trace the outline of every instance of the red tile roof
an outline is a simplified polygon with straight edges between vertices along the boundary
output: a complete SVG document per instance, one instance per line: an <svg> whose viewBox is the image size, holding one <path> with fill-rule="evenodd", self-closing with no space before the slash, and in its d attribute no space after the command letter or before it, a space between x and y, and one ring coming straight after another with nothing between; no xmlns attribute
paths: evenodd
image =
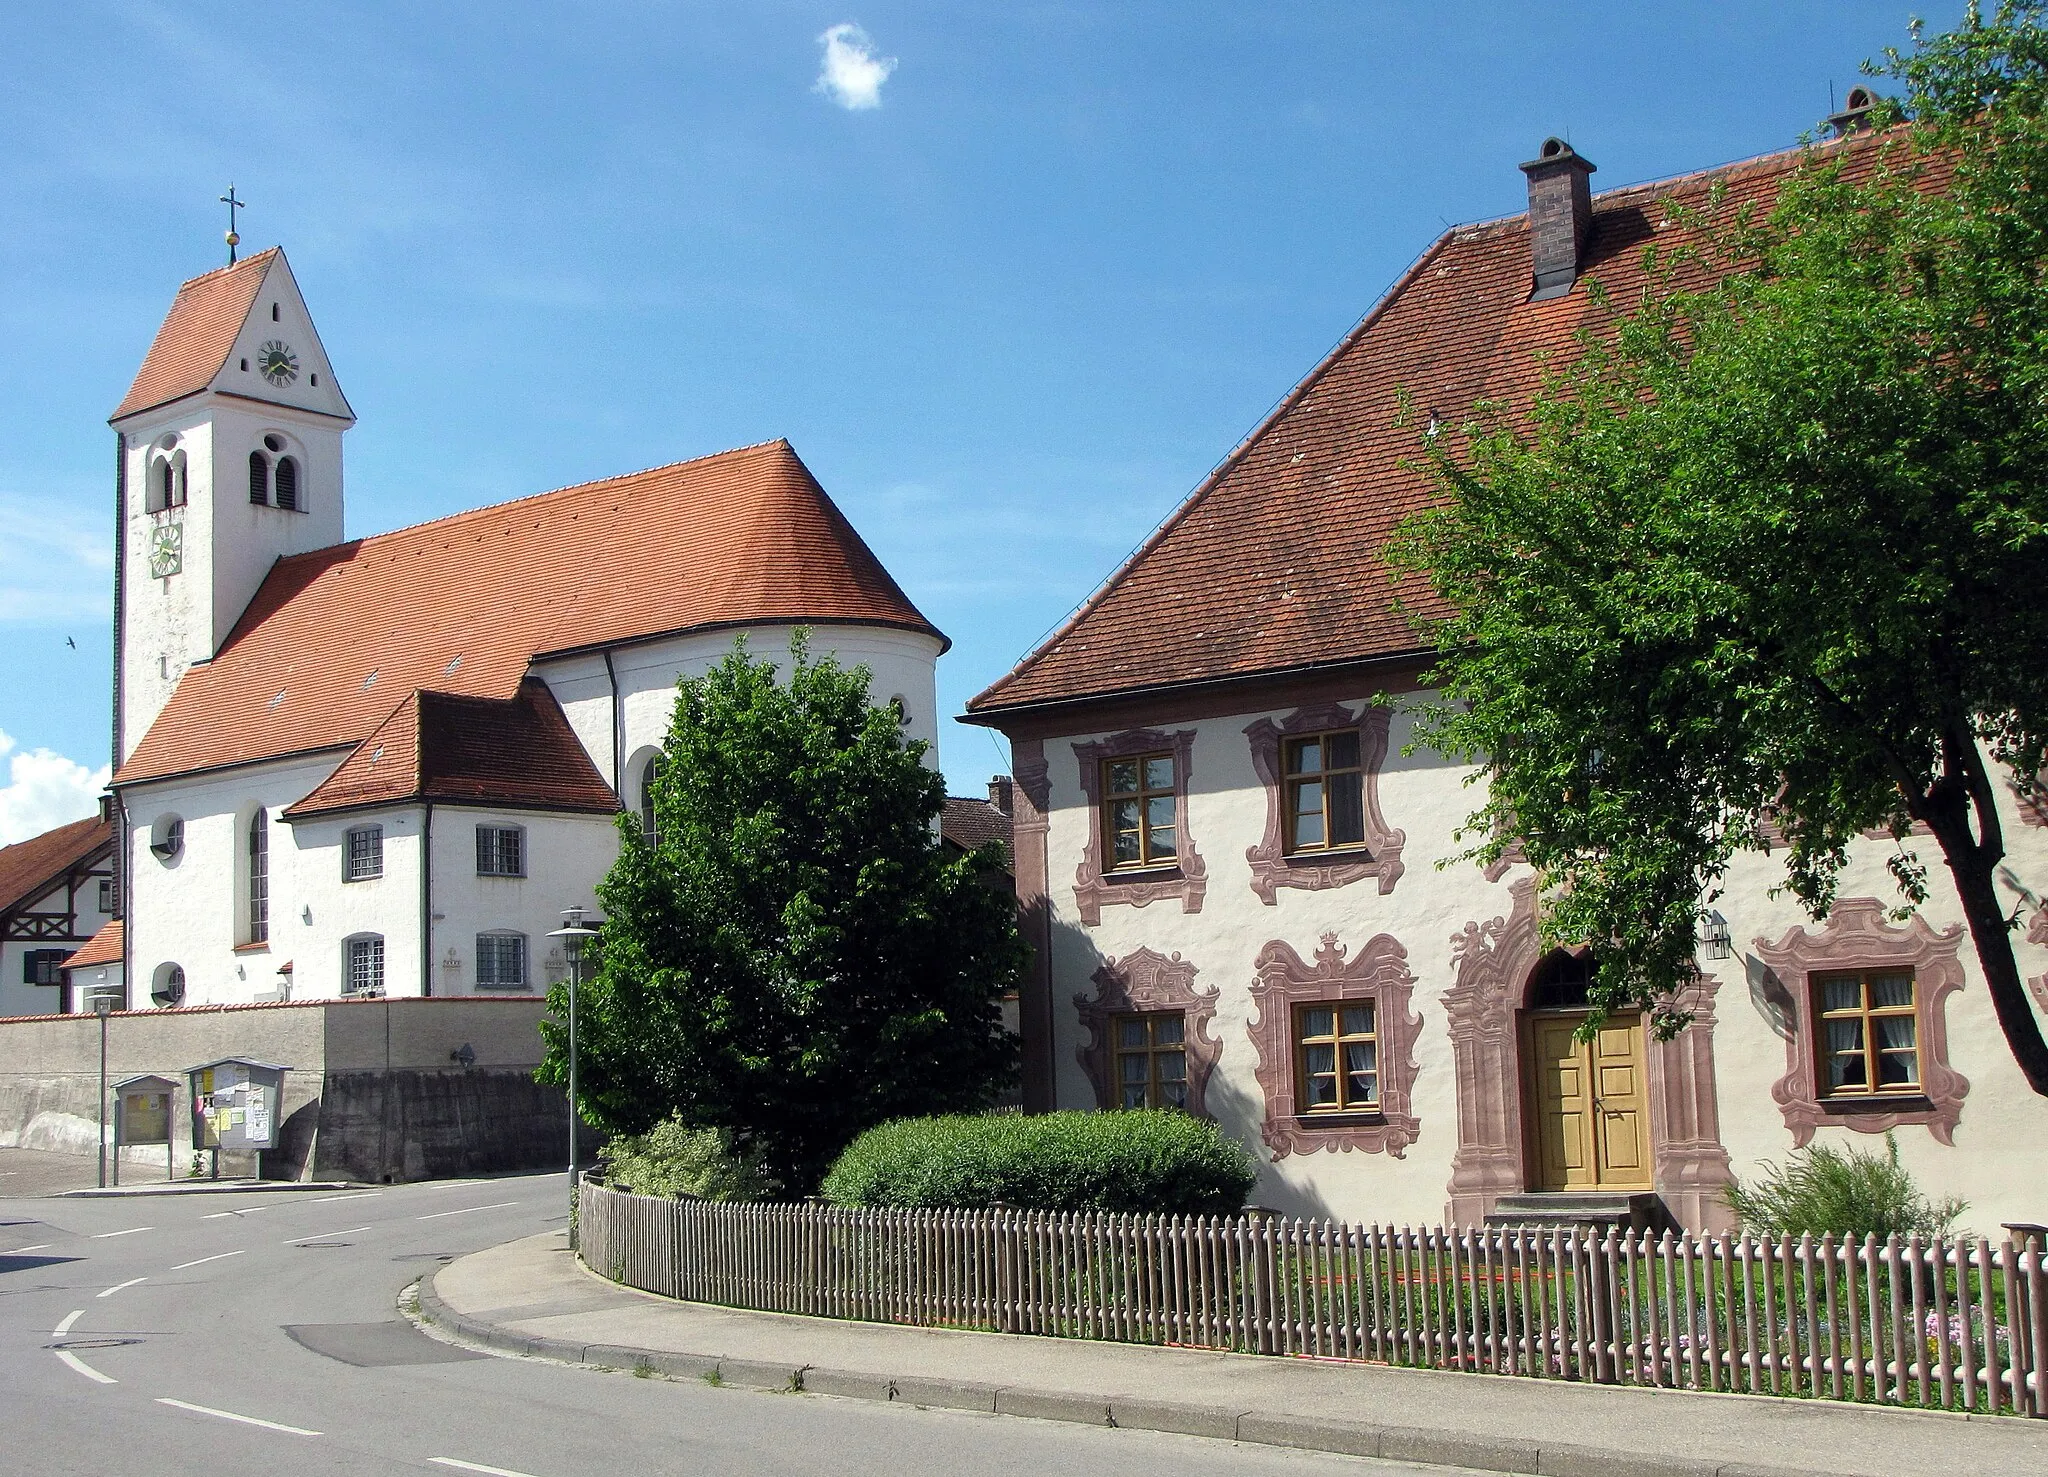
<svg viewBox="0 0 2048 1477"><path fill-rule="evenodd" d="M60 882L68 872L96 859L95 853L113 848L113 825L96 817L73 822L0 850L0 916L28 906Z"/></svg>
<svg viewBox="0 0 2048 1477"><path fill-rule="evenodd" d="M428 691L412 692L326 781L283 814L288 821L371 806L426 800L478 803L520 808L611 813L619 808L615 793L594 767L548 687L538 677L528 677L510 700Z"/></svg>
<svg viewBox="0 0 2048 1477"><path fill-rule="evenodd" d="M237 263L186 281L180 288L131 387L111 418L116 420L206 388L222 370L279 248L271 248Z"/></svg>
<svg viewBox="0 0 2048 1477"><path fill-rule="evenodd" d="M880 625L944 638L915 608L785 441L780 440L630 475L572 487L277 561L214 660L186 671L167 705L116 775L117 784L309 751L356 745L393 714L394 700L416 690L511 700L534 657L657 636L765 623Z"/></svg>
<svg viewBox="0 0 2048 1477"><path fill-rule="evenodd" d="M1421 425L1397 426L1397 395L1406 390L1423 425L1433 414L1455 424L1483 398L1525 405L1540 383L1542 354L1569 356L1578 331L1609 320L1583 280L1555 300L1529 303L1532 269L1527 215L1452 229L1436 241L1346 338L1063 625L1003 677L969 702L969 716L997 723L1004 712L1138 691L1413 654L1420 644L1407 614L1397 607L1382 550L1402 519L1431 503L1435 490L1419 461ZM1673 179L1598 194L1582 276L1600 281L1615 305L1630 306L1648 285L1643 247L1678 236L1660 204L1673 196L1698 205L1716 182L1727 185L1726 207L1770 197L1804 155L1796 149ZM1443 613L1422 581L1410 579L1400 595L1418 615Z"/></svg>
<svg viewBox="0 0 2048 1477"><path fill-rule="evenodd" d="M107 964L121 963L124 959L124 923L116 918L104 924L87 943L63 961L61 967L65 969L75 969Z"/></svg>
<svg viewBox="0 0 2048 1477"><path fill-rule="evenodd" d="M981 798L947 796L941 819L941 838L971 853L994 839L1009 845L1012 841L1012 819L990 802Z"/></svg>

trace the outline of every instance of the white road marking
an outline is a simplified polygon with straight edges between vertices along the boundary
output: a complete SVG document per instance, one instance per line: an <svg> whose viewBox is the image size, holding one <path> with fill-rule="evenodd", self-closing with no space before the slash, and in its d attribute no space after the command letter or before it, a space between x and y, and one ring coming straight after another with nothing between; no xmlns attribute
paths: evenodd
<svg viewBox="0 0 2048 1477"><path fill-rule="evenodd" d="M224 1259L243 1254L244 1250L238 1250L213 1255L173 1266L170 1270L182 1270L217 1260Z"/></svg>
<svg viewBox="0 0 2048 1477"><path fill-rule="evenodd" d="M147 1276L135 1278L108 1288L95 1295L103 1299L127 1288L148 1280Z"/></svg>
<svg viewBox="0 0 2048 1477"><path fill-rule="evenodd" d="M521 1202L500 1202L497 1203L435 1213L415 1217L421 1220L438 1218L517 1205Z"/></svg>
<svg viewBox="0 0 2048 1477"><path fill-rule="evenodd" d="M79 1309L69 1314L57 1324L52 1333L53 1338L62 1339L68 1334L78 1318L82 1316L84 1309Z"/></svg>
<svg viewBox="0 0 2048 1477"><path fill-rule="evenodd" d="M293 1245L308 1241L327 1239L331 1237L349 1235L372 1229L370 1225L346 1230L328 1231L311 1234L289 1239L284 1244Z"/></svg>
<svg viewBox="0 0 2048 1477"><path fill-rule="evenodd" d="M96 1234L90 1239L109 1239L148 1231L156 1229L152 1226L142 1226L114 1232Z"/></svg>
<svg viewBox="0 0 2048 1477"><path fill-rule="evenodd" d="M54 1244L48 1243L42 1243L33 1245L16 1248L4 1255L17 1255L47 1249Z"/></svg>
<svg viewBox="0 0 2048 1477"><path fill-rule="evenodd" d="M94 1369L68 1350L59 1350L56 1357L77 1372L102 1384L115 1384L117 1380Z"/></svg>
<svg viewBox="0 0 2048 1477"><path fill-rule="evenodd" d="M223 1218L238 1218L253 1214L261 1213L270 1209L280 1208L275 1205L264 1205L240 1209L206 1214L201 1217L206 1219Z"/></svg>
<svg viewBox="0 0 2048 1477"><path fill-rule="evenodd" d="M194 1404L167 1397L158 1397L156 1402L170 1407L276 1431L304 1436L320 1436L320 1432Z"/></svg>
<svg viewBox="0 0 2048 1477"><path fill-rule="evenodd" d="M429 1458L430 1463L475 1473L487 1474L491 1477L530 1477L530 1475L512 1470L446 1457Z"/></svg>
<svg viewBox="0 0 2048 1477"><path fill-rule="evenodd" d="M382 1193L374 1191L361 1191L315 1198L307 1203L317 1204L348 1200L359 1198L372 1198Z"/></svg>

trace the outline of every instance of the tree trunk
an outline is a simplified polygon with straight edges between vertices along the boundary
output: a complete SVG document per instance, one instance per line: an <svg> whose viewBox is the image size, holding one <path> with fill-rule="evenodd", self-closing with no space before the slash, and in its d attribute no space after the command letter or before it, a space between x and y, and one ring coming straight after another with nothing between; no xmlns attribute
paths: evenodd
<svg viewBox="0 0 2048 1477"><path fill-rule="evenodd" d="M1944 842L1944 854L1953 876L1997 1016L2012 1053L2033 1091L2048 1097L2048 1048L2019 972L2008 923L1995 889L1994 864L1976 857L1958 859Z"/></svg>

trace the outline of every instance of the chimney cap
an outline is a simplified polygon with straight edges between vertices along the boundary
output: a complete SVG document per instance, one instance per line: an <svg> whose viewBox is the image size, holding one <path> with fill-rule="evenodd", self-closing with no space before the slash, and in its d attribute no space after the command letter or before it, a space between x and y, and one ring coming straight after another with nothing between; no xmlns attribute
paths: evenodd
<svg viewBox="0 0 2048 1477"><path fill-rule="evenodd" d="M1538 157L1519 166L1524 172L1532 174L1540 170L1547 171L1566 166L1584 170L1588 174L1597 171L1597 166L1576 151L1570 143L1559 137L1553 136L1544 140L1538 151Z"/></svg>

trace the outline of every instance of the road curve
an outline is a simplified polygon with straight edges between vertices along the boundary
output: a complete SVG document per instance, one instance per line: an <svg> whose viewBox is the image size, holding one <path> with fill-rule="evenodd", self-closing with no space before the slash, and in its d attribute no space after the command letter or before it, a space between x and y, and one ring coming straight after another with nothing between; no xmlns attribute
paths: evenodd
<svg viewBox="0 0 2048 1477"><path fill-rule="evenodd" d="M474 1354L423 1336L397 1312L399 1294L424 1269L474 1250L565 1225L563 1178L559 1175L377 1187L327 1193L268 1192L99 1199L0 1199L0 1474L213 1474L224 1471L354 1474L471 1472L511 1477L621 1477L622 1473L786 1477L793 1471L886 1477L909 1473L1209 1477L1373 1471L1383 1477L1444 1477L1445 1469L1048 1422L739 1390Z"/></svg>

